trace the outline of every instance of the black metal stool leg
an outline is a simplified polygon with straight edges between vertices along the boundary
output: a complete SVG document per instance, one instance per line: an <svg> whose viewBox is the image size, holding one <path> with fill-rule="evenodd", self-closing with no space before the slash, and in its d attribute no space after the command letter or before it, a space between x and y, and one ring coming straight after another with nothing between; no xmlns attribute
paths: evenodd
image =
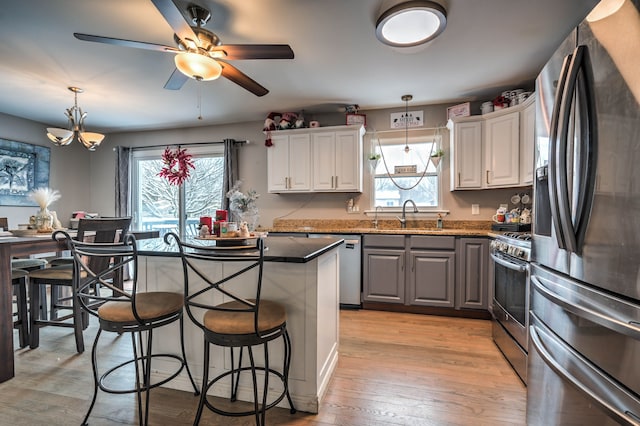
<svg viewBox="0 0 640 426"><path fill-rule="evenodd" d="M194 421L194 426L198 425L200 421L204 405L207 397L208 383L209 364L210 348L210 344L205 337L204 342L204 358L202 386L201 390L200 399L195 420Z"/></svg>
<svg viewBox="0 0 640 426"><path fill-rule="evenodd" d="M88 419L96 401L99 383L98 371L97 364L97 349L98 341L102 331L101 329L98 329L94 342L92 349L92 353L91 357L92 361L92 366L94 378L94 390L92 400L89 408L82 423L83 426L88 425Z"/></svg>
<svg viewBox="0 0 640 426"><path fill-rule="evenodd" d="M258 398L257 382L257 378L255 364L254 360L253 353L251 346L247 347L250 360L251 371L252 377L253 386L254 402L254 408L256 420L256 425L259 426L261 425Z"/></svg>

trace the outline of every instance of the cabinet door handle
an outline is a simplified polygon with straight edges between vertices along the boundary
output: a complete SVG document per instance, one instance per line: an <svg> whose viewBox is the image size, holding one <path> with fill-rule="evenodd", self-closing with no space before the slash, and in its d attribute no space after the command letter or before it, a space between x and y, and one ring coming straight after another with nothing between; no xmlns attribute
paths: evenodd
<svg viewBox="0 0 640 426"><path fill-rule="evenodd" d="M412 260L412 264L411 269L412 273L415 269L416 259L415 256Z"/></svg>
<svg viewBox="0 0 640 426"><path fill-rule="evenodd" d="M285 177L285 189L289 189L289 177Z"/></svg>
<svg viewBox="0 0 640 426"><path fill-rule="evenodd" d="M334 189L337 189L338 187L338 176L335 176L335 180Z"/></svg>
<svg viewBox="0 0 640 426"><path fill-rule="evenodd" d="M489 180L489 176L490 172L489 170L486 170L486 184L490 184Z"/></svg>
<svg viewBox="0 0 640 426"><path fill-rule="evenodd" d="M461 174L462 173L458 172L458 186L461 186Z"/></svg>
<svg viewBox="0 0 640 426"><path fill-rule="evenodd" d="M334 187L334 182L335 176L332 176L331 179L331 189L335 188Z"/></svg>

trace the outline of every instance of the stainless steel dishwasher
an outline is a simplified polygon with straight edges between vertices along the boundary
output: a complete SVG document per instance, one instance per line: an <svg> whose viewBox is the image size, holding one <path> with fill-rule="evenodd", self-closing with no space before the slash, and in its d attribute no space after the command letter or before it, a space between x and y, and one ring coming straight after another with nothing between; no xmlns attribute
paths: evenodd
<svg viewBox="0 0 640 426"><path fill-rule="evenodd" d="M361 266L361 256L362 250L361 239L361 235L341 234L308 234L308 238L329 238L344 239L344 244L340 245L339 249L340 263L340 308L361 308L361 285L362 281Z"/></svg>

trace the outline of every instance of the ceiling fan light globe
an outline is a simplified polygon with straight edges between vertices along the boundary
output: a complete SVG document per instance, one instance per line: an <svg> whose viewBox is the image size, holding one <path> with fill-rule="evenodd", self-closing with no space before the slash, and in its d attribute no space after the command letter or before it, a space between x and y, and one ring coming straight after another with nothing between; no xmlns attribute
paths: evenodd
<svg viewBox="0 0 640 426"><path fill-rule="evenodd" d="M78 138L82 145L90 151L94 151L101 143L105 136L105 135L99 133L89 132L80 132Z"/></svg>
<svg viewBox="0 0 640 426"><path fill-rule="evenodd" d="M214 80L220 77L222 70L221 65L214 59L208 56L193 52L183 52L176 55L174 59L176 67L180 72L193 79L205 81Z"/></svg>
<svg viewBox="0 0 640 426"><path fill-rule="evenodd" d="M57 128L47 128L47 136L51 142L58 146L63 146L68 145L72 142L74 134L72 130Z"/></svg>

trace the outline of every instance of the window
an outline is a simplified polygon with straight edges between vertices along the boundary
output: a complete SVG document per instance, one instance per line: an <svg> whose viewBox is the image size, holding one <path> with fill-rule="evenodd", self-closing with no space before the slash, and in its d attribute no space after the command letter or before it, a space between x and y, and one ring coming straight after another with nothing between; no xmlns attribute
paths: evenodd
<svg viewBox="0 0 640 426"><path fill-rule="evenodd" d="M419 207L428 208L435 210L441 208L440 180L439 169L430 161L430 154L438 149L440 145L440 136L431 136L427 138L391 139L384 139L374 142L374 152L381 155L373 173L374 185L373 193L374 207L401 207L404 202L409 199L413 200ZM409 151L405 153L405 146L409 146Z"/></svg>
<svg viewBox="0 0 640 426"><path fill-rule="evenodd" d="M172 230L183 235L196 235L200 216L214 215L216 210L221 208L223 199L224 148L222 144L203 147L188 148L188 153L193 155L195 169L191 171L191 177L181 186L169 185L166 179L159 177L158 174L162 167L161 157L163 149L144 150L134 150L132 157L132 197L133 229L150 230L159 230L161 235Z"/></svg>

